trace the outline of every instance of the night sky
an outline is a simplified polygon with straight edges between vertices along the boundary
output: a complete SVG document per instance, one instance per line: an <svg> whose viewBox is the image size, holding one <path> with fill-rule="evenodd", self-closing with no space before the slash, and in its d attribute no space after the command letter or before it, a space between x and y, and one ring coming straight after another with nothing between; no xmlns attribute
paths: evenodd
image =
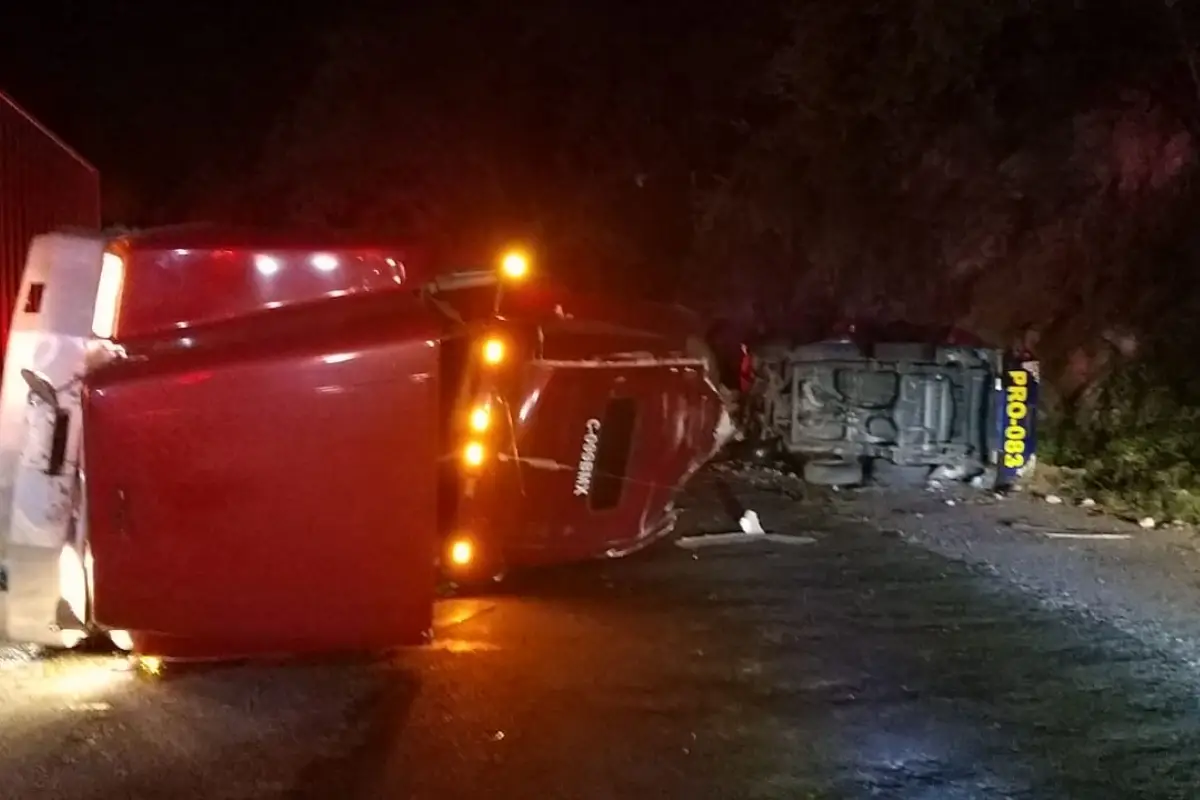
<svg viewBox="0 0 1200 800"><path fill-rule="evenodd" d="M1200 133L1200 24L1186 13L1196 5L1117 0L820 2L816 0L554 0L257 4L224 0L187 4L46 2L6 12L0 38L0 86L101 169L107 221L142 226L177 220L218 218L475 246L482 251L507 238L534 239L548 261L598 285L719 305L740 292L773 307L782 326L815 309L846 309L944 324L963 320L1008 334L1069 313L1053 309L1125 304L1149 265L1176 279L1167 254L1191 249ZM1137 308L1103 314L1158 317L1156 296Z"/></svg>
<svg viewBox="0 0 1200 800"><path fill-rule="evenodd" d="M5 9L0 35L0 87L101 169L108 203L120 203L122 193L171 192L174 183L199 170L237 170L253 163L265 132L309 78L320 57L322 32L338 19L338 4L289 4L286 13L279 13L277 4L212 0L200 3L162 3L125 0L91 3L44 0Z"/></svg>

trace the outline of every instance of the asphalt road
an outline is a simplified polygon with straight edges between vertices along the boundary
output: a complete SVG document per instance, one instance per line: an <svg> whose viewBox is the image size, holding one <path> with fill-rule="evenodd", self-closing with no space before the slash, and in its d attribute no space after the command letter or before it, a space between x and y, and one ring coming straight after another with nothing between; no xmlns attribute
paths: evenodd
<svg viewBox="0 0 1200 800"><path fill-rule="evenodd" d="M913 798L1194 798L1200 795L1200 678L1184 659L1092 613L1054 604L978 561L966 560L872 517L869 508L790 499L786 486L760 486L728 475L738 500L758 510L768 528L796 539L685 550L674 546L635 559L517 577L497 597L451 600L440 606L438 644L375 664L319 664L223 668L139 678L100 656L9 662L0 668L0 798L95 800L114 798L283 798L313 800L372 798ZM708 478L699 488L683 525L687 532L715 532L732 527Z"/></svg>

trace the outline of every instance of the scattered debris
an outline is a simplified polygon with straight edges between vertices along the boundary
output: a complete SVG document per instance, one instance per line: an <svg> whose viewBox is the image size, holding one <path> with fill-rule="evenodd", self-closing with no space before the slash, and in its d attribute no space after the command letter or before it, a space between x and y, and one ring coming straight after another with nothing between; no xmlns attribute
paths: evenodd
<svg viewBox="0 0 1200 800"><path fill-rule="evenodd" d="M801 545L815 544L817 540L813 537L804 535L778 534L766 534L764 538L770 542L778 544Z"/></svg>
<svg viewBox="0 0 1200 800"><path fill-rule="evenodd" d="M1145 517L1140 520L1138 524L1144 529L1153 529L1157 527L1157 521L1152 517Z"/></svg>
<svg viewBox="0 0 1200 800"><path fill-rule="evenodd" d="M750 534L738 532L714 534L701 534L693 536L681 537L675 541L676 546L684 549L693 550L705 547L768 542L776 544L801 545L815 544L817 540L813 536L769 533Z"/></svg>
<svg viewBox="0 0 1200 800"><path fill-rule="evenodd" d="M1047 538L1058 539L1112 540L1127 540L1132 538L1130 534L1120 533L1090 532L1058 531L1042 531Z"/></svg>
<svg viewBox="0 0 1200 800"><path fill-rule="evenodd" d="M1063 499L1059 496L1054 494L1049 495L1045 496L1045 502L1051 505L1059 505L1063 503Z"/></svg>
<svg viewBox="0 0 1200 800"><path fill-rule="evenodd" d="M763 535L766 533L761 526L759 518L756 512L752 510L747 510L741 518L739 523L743 532L748 535Z"/></svg>
<svg viewBox="0 0 1200 800"><path fill-rule="evenodd" d="M703 547L743 543L763 540L763 536L753 536L740 532L735 532L715 534L703 534L681 537L675 540L676 546L686 549L695 549Z"/></svg>
<svg viewBox="0 0 1200 800"><path fill-rule="evenodd" d="M1087 497L1080 502L1080 506L1084 508L1092 508L1096 506L1096 502L1093 498Z"/></svg>
<svg viewBox="0 0 1200 800"><path fill-rule="evenodd" d="M964 465L940 465L933 469L931 473L931 482L939 482L943 481L956 482L960 482L966 479L968 471Z"/></svg>
<svg viewBox="0 0 1200 800"><path fill-rule="evenodd" d="M1008 520L1001 520L1000 524L1021 531L1043 535L1048 538L1065 539L1123 540L1132 538L1131 534L1118 531L1097 531L1084 528L1065 528L1034 525L1025 522Z"/></svg>

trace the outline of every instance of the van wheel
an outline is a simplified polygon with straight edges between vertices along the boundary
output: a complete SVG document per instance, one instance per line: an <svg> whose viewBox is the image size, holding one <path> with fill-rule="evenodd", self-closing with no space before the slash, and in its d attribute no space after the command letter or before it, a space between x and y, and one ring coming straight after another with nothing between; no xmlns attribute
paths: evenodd
<svg viewBox="0 0 1200 800"><path fill-rule="evenodd" d="M849 486L861 484L865 475L861 461L851 461L828 459L812 460L805 463L803 473L805 481L814 485L831 486Z"/></svg>

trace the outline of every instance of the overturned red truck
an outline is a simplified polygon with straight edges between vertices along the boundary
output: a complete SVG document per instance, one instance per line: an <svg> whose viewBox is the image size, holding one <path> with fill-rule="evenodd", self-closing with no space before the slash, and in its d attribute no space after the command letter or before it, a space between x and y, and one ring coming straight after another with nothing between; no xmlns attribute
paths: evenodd
<svg viewBox="0 0 1200 800"><path fill-rule="evenodd" d="M529 274L527 257L511 252L498 270L444 271L405 250L203 226L182 226L110 238L50 233L34 240L16 307L0 397L0 482L14 499L0 512L2 632L9 639L68 647L99 631L138 653L178 658L377 649L418 642L427 635L439 571L456 579L488 577L506 568L623 556L671 533L675 495L729 435L729 419L698 341L698 320L678 307L580 296Z"/></svg>

